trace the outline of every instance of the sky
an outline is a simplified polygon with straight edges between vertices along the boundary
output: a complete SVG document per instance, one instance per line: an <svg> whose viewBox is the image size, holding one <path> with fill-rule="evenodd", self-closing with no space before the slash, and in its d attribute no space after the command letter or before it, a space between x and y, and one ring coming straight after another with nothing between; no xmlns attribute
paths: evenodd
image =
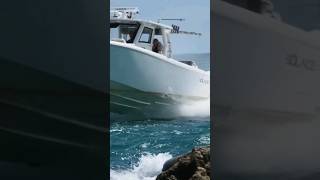
<svg viewBox="0 0 320 180"><path fill-rule="evenodd" d="M141 13L135 18L156 21L161 18L183 18L187 20L183 21L161 21L161 23L166 24L170 26L173 24L180 26L180 30L187 31L202 33L202 36L188 35L181 35L172 34L171 36L172 48L173 54L200 53L206 53L210 52L210 0L110 0L110 7L138 7Z"/></svg>

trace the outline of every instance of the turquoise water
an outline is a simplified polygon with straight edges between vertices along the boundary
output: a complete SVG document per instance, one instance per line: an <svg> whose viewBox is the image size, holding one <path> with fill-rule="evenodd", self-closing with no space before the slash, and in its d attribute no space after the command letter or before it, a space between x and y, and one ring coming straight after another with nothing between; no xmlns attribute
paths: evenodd
<svg viewBox="0 0 320 180"><path fill-rule="evenodd" d="M193 147L209 145L210 143L210 128L209 107L210 101L195 104L191 107L186 108L187 113L191 115L187 118L170 120L150 120L130 121L119 115L115 114L111 114L110 141L111 150L110 155L111 179L116 180L149 180L154 179L161 171L163 163L167 160L173 157L190 151ZM195 60L199 67L206 70L209 70L209 54L194 54L192 55L178 55L179 59L186 59Z"/></svg>

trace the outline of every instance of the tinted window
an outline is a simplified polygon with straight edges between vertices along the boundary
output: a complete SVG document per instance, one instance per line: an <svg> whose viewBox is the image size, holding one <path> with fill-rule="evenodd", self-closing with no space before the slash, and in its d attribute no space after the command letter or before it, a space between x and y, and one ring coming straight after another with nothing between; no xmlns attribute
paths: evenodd
<svg viewBox="0 0 320 180"><path fill-rule="evenodd" d="M151 40L153 29L145 27L143 30L142 34L141 34L139 42L147 43L151 43Z"/></svg>
<svg viewBox="0 0 320 180"><path fill-rule="evenodd" d="M110 36L111 40L114 39L123 39L128 43L133 43L134 40L139 27L139 25L137 24L127 24L111 23L110 26Z"/></svg>

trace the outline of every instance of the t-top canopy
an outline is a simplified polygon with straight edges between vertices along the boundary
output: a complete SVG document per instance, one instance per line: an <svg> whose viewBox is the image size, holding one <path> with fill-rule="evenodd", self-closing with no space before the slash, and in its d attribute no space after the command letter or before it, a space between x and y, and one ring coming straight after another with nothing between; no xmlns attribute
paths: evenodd
<svg viewBox="0 0 320 180"><path fill-rule="evenodd" d="M133 19L138 13L139 15L139 9L136 7L115 7L110 9L110 16L111 18L128 19Z"/></svg>

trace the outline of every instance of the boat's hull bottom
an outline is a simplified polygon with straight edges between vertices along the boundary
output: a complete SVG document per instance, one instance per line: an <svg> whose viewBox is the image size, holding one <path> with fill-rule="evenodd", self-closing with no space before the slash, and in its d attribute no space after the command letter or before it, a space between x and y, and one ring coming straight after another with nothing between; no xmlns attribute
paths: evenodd
<svg viewBox="0 0 320 180"><path fill-rule="evenodd" d="M132 119L148 118L157 119L171 119L185 116L180 107L184 104L188 104L200 101L206 100L205 98L197 97L187 97L183 96L166 94L147 92L141 91L139 90L111 80L110 85L110 111L116 113L123 114Z"/></svg>

